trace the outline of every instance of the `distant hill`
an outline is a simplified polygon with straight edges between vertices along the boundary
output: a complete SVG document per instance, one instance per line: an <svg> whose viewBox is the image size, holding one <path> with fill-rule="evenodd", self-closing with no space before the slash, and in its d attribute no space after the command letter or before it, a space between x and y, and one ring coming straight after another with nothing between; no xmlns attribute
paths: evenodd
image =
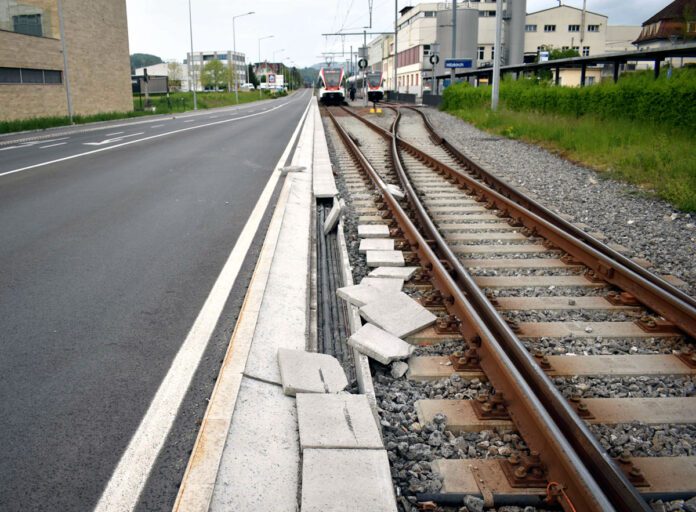
<svg viewBox="0 0 696 512"><path fill-rule="evenodd" d="M154 55L148 54L137 53L130 56L131 66L132 73L135 69L153 65L163 63L163 60L159 57Z"/></svg>

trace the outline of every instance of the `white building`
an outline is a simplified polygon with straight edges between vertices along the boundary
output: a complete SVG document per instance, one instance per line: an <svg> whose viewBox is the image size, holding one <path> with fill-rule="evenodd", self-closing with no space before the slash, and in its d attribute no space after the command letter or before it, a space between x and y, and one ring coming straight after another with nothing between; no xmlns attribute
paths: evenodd
<svg viewBox="0 0 696 512"><path fill-rule="evenodd" d="M245 53L226 51L194 52L192 59L191 53L187 53L187 58L184 62L188 69L188 79L191 84L193 80L192 68L188 63L192 63L195 70L196 78L196 90L199 91L203 90L200 79L202 71L206 63L215 60L221 61L227 67L231 69L236 69L238 83L241 85L246 82L246 68ZM230 90L234 88L234 80L231 72L228 86Z"/></svg>
<svg viewBox="0 0 696 512"><path fill-rule="evenodd" d="M179 90L183 92L188 92L190 83L188 71L188 66L171 60L170 62L152 65L136 69L135 74L140 76L144 74L144 70L147 69L149 76L167 76L169 80L170 91Z"/></svg>

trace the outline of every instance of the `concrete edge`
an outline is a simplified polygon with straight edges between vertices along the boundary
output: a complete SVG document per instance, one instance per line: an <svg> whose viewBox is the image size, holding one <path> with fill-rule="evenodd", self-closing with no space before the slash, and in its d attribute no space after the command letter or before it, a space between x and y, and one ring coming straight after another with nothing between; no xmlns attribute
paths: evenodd
<svg viewBox="0 0 696 512"><path fill-rule="evenodd" d="M360 393L366 395L376 421L378 425L380 424L374 385L370 369L369 361L368 357L357 350L353 348L353 355L357 381ZM341 257L341 272L345 286L349 286L354 284L345 235L342 217L339 221L337 236ZM361 319L359 313L359 308L347 303L349 321L351 334L355 333L362 325Z"/></svg>
<svg viewBox="0 0 696 512"><path fill-rule="evenodd" d="M292 186L292 180L286 179L275 207L257 263L214 388L179 488L173 511L208 511L211 503L218 471L225 445L248 357L277 245L288 200ZM312 110L313 101L309 102L285 150L294 148L304 126L308 115ZM280 169L289 155L288 151L281 158L274 172L280 174Z"/></svg>

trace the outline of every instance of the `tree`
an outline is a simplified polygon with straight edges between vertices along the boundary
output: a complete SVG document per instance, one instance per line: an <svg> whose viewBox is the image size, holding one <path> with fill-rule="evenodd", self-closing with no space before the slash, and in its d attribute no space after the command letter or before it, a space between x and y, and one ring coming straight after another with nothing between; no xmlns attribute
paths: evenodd
<svg viewBox="0 0 696 512"><path fill-rule="evenodd" d="M163 63L163 61L160 57L149 54L145 54L137 53L130 56L132 72L134 73L135 69L149 66L157 64Z"/></svg>
<svg viewBox="0 0 696 512"><path fill-rule="evenodd" d="M182 80L183 79L182 72L182 68L180 64L174 60L168 62L168 69L169 85L174 88L179 89L181 88Z"/></svg>
<svg viewBox="0 0 696 512"><path fill-rule="evenodd" d="M259 81L254 71L254 68L252 64L248 64L248 69L249 83L253 84L254 88L258 88L259 84Z"/></svg>
<svg viewBox="0 0 696 512"><path fill-rule="evenodd" d="M225 70L225 66L219 60L215 59L205 64L201 76L201 82L204 88L207 89L218 90L226 87L227 83Z"/></svg>

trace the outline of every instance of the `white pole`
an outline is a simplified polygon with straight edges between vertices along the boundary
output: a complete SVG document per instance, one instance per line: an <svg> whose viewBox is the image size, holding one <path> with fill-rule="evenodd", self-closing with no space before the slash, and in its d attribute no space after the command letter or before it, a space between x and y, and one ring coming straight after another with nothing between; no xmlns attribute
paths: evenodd
<svg viewBox="0 0 696 512"><path fill-rule="evenodd" d="M73 124L74 111L73 110L72 100L70 84L68 68L68 60L65 36L64 22L62 6L62 0L58 0L59 26L61 41L63 57L64 71L63 71L66 90L68 114L70 123Z"/></svg>
<svg viewBox="0 0 696 512"><path fill-rule="evenodd" d="M394 68L393 73L394 81L393 85L395 93L395 100L398 99L398 86L397 82L398 76L398 0L395 0L394 30L394 57L393 64Z"/></svg>
<svg viewBox="0 0 696 512"><path fill-rule="evenodd" d="M452 9L452 44L451 57L453 60L456 59L456 45L457 39L456 35L457 27L457 1L453 0ZM456 68L452 68L451 73L451 85L455 84L456 74Z"/></svg>
<svg viewBox="0 0 696 512"><path fill-rule="evenodd" d="M194 56L193 34L192 25L192 19L191 0L189 0L190 41L191 49L191 56L189 60L189 65L191 66L192 80L193 98L194 106L194 110L198 110L197 106L196 77L195 61Z"/></svg>
<svg viewBox="0 0 696 512"><path fill-rule="evenodd" d="M494 111L498 110L500 82L501 43L502 31L502 0L496 0L496 36L494 50L494 62L492 95L491 108Z"/></svg>
<svg viewBox="0 0 696 512"><path fill-rule="evenodd" d="M237 104L239 103L238 90L238 79L237 81L238 74L236 68L236 37L235 24L235 20L237 16L233 16L232 21L233 48L232 59L233 71L234 75L233 80L234 78L235 98L235 103Z"/></svg>

